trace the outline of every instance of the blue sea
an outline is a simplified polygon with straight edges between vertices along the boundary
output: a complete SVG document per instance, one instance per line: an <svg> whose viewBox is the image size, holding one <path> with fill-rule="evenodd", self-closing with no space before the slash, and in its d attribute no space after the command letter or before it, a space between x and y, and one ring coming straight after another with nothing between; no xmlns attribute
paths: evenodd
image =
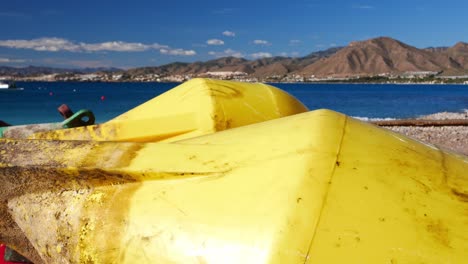
<svg viewBox="0 0 468 264"><path fill-rule="evenodd" d="M273 85L287 91L303 102L310 109L328 108L351 116L363 118L409 118L443 111L460 112L468 108L468 85L404 85L382 84L289 84L281 83ZM16 86L24 88L24 90L9 91L0 91L0 120L15 125L37 123L59 122L63 120L57 110L60 105L65 103L75 112L81 109L89 109L93 111L99 123L109 120L178 85L178 83L113 83L91 82L18 82Z"/></svg>

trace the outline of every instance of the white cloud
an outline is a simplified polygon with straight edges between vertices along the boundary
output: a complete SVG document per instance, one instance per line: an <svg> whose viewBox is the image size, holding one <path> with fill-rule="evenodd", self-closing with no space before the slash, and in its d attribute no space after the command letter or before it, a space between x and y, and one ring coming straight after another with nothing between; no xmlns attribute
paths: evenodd
<svg viewBox="0 0 468 264"><path fill-rule="evenodd" d="M300 53L296 51L294 51L289 53L287 52L282 52L278 54L278 56L287 57L299 57L300 55Z"/></svg>
<svg viewBox="0 0 468 264"><path fill-rule="evenodd" d="M38 39L26 40L0 40L0 47L14 48L19 49L30 49L38 51L43 51L56 52L60 51L77 52L100 52L104 51L123 52L140 52L150 50L158 50L163 54L173 55L190 56L196 55L195 50L185 50L177 48L170 48L169 46L156 43L150 44L146 44L135 42L113 41L98 43L84 43L82 42L78 43L62 38L36 38Z"/></svg>
<svg viewBox="0 0 468 264"><path fill-rule="evenodd" d="M322 44L317 44L316 43L315 48L319 48L321 49L329 47L337 47L337 44L336 43L332 43L330 44L326 44L328 45Z"/></svg>
<svg viewBox="0 0 468 264"><path fill-rule="evenodd" d="M205 42L209 45L224 45L224 41L223 40L215 39L210 39Z"/></svg>
<svg viewBox="0 0 468 264"><path fill-rule="evenodd" d="M251 57L256 59L261 58L268 58L272 57L272 54L267 52L257 52L259 53L254 53L250 55Z"/></svg>
<svg viewBox="0 0 468 264"><path fill-rule="evenodd" d="M294 57L299 57L300 55L300 53L298 52L291 52L291 56Z"/></svg>
<svg viewBox="0 0 468 264"><path fill-rule="evenodd" d="M111 41L113 42L108 42L98 43L92 44L80 43L80 48L81 48L85 51L91 52L102 51L110 51L129 52L144 51L148 50L151 46L140 43L130 43L119 41Z"/></svg>
<svg viewBox="0 0 468 264"><path fill-rule="evenodd" d="M163 48L164 49L160 49L160 53L163 54L179 56L192 56L196 55L196 52L193 50L174 49L173 49Z"/></svg>
<svg viewBox="0 0 468 264"><path fill-rule="evenodd" d="M231 37L235 37L236 36L235 32L229 31L224 31L222 34L225 36Z"/></svg>
<svg viewBox="0 0 468 264"><path fill-rule="evenodd" d="M23 59L14 59L4 58L0 58L0 63L22 63L27 61Z"/></svg>
<svg viewBox="0 0 468 264"><path fill-rule="evenodd" d="M171 48L167 45L163 45L156 43L149 45L150 48L154 49L158 50L156 49L167 48Z"/></svg>
<svg viewBox="0 0 468 264"><path fill-rule="evenodd" d="M265 40L261 40L257 39L258 40L254 40L253 43L257 45L263 45L267 46L271 45L271 43Z"/></svg>
<svg viewBox="0 0 468 264"><path fill-rule="evenodd" d="M216 52L212 51L208 52L208 54L214 56L218 58L223 57L235 57L240 58L245 56L241 53L241 52L230 49L228 49L221 52Z"/></svg>
<svg viewBox="0 0 468 264"><path fill-rule="evenodd" d="M38 51L49 51L54 52L63 50L66 51L76 52L80 51L80 45L72 42L65 39L59 38L37 38L39 39L25 40L8 40L0 41L0 46L4 47L20 49L32 49Z"/></svg>
<svg viewBox="0 0 468 264"><path fill-rule="evenodd" d="M358 9L374 9L374 7L369 5L354 5L353 8Z"/></svg>
<svg viewBox="0 0 468 264"><path fill-rule="evenodd" d="M300 45L302 42L301 40L294 39L289 41L289 45L292 46Z"/></svg>

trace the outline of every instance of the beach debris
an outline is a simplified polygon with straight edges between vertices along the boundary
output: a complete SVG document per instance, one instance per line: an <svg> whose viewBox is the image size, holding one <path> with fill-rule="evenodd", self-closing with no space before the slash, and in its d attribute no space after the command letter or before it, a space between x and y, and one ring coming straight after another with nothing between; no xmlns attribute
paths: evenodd
<svg viewBox="0 0 468 264"><path fill-rule="evenodd" d="M60 114L65 118L63 119L67 119L70 118L74 114L72 110L67 106L69 105L63 104L57 109Z"/></svg>
<svg viewBox="0 0 468 264"><path fill-rule="evenodd" d="M83 109L74 114L68 107L70 111L66 111L65 107L61 107L64 113L60 112L61 110L59 109L60 114L65 117L71 114L73 114L62 122L52 123L33 124L13 126L6 126L0 127L0 138L27 138L33 134L39 132L43 132L60 129L69 128L73 128L77 127L93 125L95 122L95 117L92 111L85 109Z"/></svg>

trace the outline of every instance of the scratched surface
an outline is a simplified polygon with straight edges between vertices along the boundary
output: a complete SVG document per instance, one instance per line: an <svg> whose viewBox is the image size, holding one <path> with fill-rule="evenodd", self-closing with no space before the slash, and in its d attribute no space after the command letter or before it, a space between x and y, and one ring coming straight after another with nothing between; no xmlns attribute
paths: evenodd
<svg viewBox="0 0 468 264"><path fill-rule="evenodd" d="M468 258L467 159L412 140L401 135L360 122L331 111L319 110L173 143L134 143L32 140L0 140L0 198L3 202L0 208L0 238L31 258L50 263L146 263L150 262L171 263L461 263Z"/></svg>

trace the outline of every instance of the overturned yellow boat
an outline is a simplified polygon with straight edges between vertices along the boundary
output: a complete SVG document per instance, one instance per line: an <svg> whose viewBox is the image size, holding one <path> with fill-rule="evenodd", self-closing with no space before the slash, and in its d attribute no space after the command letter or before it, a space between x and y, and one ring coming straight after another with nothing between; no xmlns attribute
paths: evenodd
<svg viewBox="0 0 468 264"><path fill-rule="evenodd" d="M36 133L28 137L32 139L82 140L105 141L126 141L149 142L161 141L170 142L212 133L224 130L309 111L301 102L287 93L272 86L260 83L255 84L197 78L184 83L153 99L105 123L97 125Z"/></svg>
<svg viewBox="0 0 468 264"><path fill-rule="evenodd" d="M0 196L2 200L0 231L2 241L31 257L31 253L23 248L31 245L42 261L49 263L463 263L468 259L468 159L418 142L403 136L328 110L317 110L171 143L101 142L4 139L0 141Z"/></svg>

